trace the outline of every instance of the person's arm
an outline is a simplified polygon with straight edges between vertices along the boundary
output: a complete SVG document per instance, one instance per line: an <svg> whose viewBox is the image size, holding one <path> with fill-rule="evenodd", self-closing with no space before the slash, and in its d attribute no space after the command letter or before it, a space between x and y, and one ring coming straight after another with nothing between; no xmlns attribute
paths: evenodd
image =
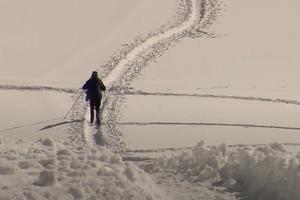
<svg viewBox="0 0 300 200"><path fill-rule="evenodd" d="M106 90L106 88L102 81L101 80L100 78L99 81L99 85L101 90L104 91Z"/></svg>
<svg viewBox="0 0 300 200"><path fill-rule="evenodd" d="M86 82L82 87L83 90L87 90L88 88L88 81L86 81Z"/></svg>

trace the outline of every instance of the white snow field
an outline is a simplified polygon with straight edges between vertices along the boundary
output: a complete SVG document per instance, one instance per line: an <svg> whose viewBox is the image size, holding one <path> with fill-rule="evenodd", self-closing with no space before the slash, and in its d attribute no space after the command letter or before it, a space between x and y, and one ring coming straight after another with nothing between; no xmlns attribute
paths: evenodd
<svg viewBox="0 0 300 200"><path fill-rule="evenodd" d="M85 80L89 78L91 71L97 69L98 65L114 53L121 45L133 40L139 34L145 34L160 26L172 16L176 7L176 1L172 0L163 2L155 1L142 1L130 0L125 2L111 1L107 2L97 1L84 2L54 1L45 3L33 0L20 3L5 1L0 1L0 19L1 23L0 44L0 88L21 90L25 93L17 92L15 96L8 97L10 93L1 99L1 106L5 106L11 112L0 112L1 124L0 130L6 130L6 134L19 136L14 133L22 133L21 137L32 134L39 135L30 130L22 129L13 129L18 126L29 125L35 132L48 125L64 122L67 120L58 120L53 123L48 122L32 126L38 122L49 120L59 117L63 117L74 102L69 96L76 98L76 94L52 94L58 99L51 101L47 92L48 87L59 88L80 88ZM21 99L29 104L21 108L21 103L14 102ZM62 132L67 133L68 128L62 125L53 128L62 128ZM40 108L44 106L52 112L42 112ZM152 16L154 9L160 15ZM28 94L24 88L34 92ZM32 114L28 115L29 106ZM56 10L54 17L52 9ZM22 115L27 113L26 118ZM32 99L29 94L33 94ZM10 101L10 97L15 99Z"/></svg>
<svg viewBox="0 0 300 200"><path fill-rule="evenodd" d="M0 64L0 199L32 200L37 199L86 199L187 200L191 199L224 200L238 199L257 200L299 200L300 158L299 152L300 136L300 124L297 120L300 103L297 93L300 89L297 75L299 62L298 29L295 25L300 4L295 0L288 3L267 0L263 2L256 0L244 2L227 0L223 2L214 0L179 0L149 1L145 0L105 1L60 1L42 2L31 0L24 2L1 1ZM89 126L87 104L79 89L93 70L98 70L108 90L103 98L101 116L102 126Z"/></svg>
<svg viewBox="0 0 300 200"><path fill-rule="evenodd" d="M129 147L143 149L193 146L199 141L203 139L209 144L218 144L224 142L228 144L249 144L278 142L283 143L299 143L300 139L299 102L300 88L299 69L299 37L300 31L296 19L300 17L297 11L300 7L300 2L293 0L288 3L276 1L229 1L224 1L225 9L217 20L207 31L215 33L218 37L214 38L185 39L148 66L143 72L141 76L129 86L131 91L130 95L124 95L125 101L122 107L122 117L119 121L121 130ZM284 126L289 129L279 129Z"/></svg>
<svg viewBox="0 0 300 200"><path fill-rule="evenodd" d="M50 124L63 122L62 116L64 116L68 109L72 104L72 98L68 95L60 93L48 91L43 92L27 91L0 90L1 100L0 108L1 112L0 117L0 134L3 138L18 139L27 139L35 141L40 138L50 137L58 139L66 139L67 135L68 123L57 126L51 129L39 130Z"/></svg>

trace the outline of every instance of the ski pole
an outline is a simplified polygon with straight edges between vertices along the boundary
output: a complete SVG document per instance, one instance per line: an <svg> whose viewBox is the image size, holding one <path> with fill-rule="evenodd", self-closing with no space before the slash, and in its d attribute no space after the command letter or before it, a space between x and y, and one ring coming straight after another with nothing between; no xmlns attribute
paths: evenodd
<svg viewBox="0 0 300 200"><path fill-rule="evenodd" d="M67 113L64 117L63 119L65 119L69 114L79 99L83 93L85 91L81 91L81 92L74 103L71 107Z"/></svg>

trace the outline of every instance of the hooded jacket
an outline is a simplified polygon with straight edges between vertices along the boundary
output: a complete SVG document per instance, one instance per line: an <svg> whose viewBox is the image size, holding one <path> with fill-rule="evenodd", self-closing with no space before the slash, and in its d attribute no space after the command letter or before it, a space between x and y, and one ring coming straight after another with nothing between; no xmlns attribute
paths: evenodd
<svg viewBox="0 0 300 200"><path fill-rule="evenodd" d="M102 91L105 91L106 89L106 88L102 81L97 77L91 77L90 79L86 81L82 88L83 90L87 90L86 95L87 93L87 99L103 98L102 97Z"/></svg>

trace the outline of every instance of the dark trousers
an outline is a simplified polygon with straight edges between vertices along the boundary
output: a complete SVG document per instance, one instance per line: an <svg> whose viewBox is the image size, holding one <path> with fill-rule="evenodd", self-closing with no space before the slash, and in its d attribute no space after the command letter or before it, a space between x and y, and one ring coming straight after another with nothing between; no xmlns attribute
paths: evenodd
<svg viewBox="0 0 300 200"><path fill-rule="evenodd" d="M92 123L94 120L94 109L96 112L96 119L97 123L100 123L100 115L99 117L100 113L101 99L101 97L93 97L95 98L91 98L90 101L90 122Z"/></svg>

